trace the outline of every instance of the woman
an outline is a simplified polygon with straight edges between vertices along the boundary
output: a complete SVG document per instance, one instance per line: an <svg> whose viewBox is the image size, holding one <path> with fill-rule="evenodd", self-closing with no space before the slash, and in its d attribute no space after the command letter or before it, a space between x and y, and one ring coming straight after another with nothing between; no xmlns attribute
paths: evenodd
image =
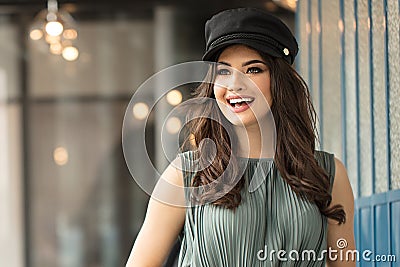
<svg viewBox="0 0 400 267"><path fill-rule="evenodd" d="M203 60L218 62L211 71L212 83L204 83L196 91L196 98L210 98L216 101L203 101L200 109L194 108L193 114L200 115L213 114L213 119L200 116L192 122L190 130L193 134L196 145L192 150L179 155L184 172L172 164L161 175L161 180L183 187L179 197L193 204L190 208L177 207L150 200L145 221L132 250L127 266L161 266L182 228L184 236L179 257L179 266L326 266L356 266L348 252L355 249L353 227L353 193L343 164L330 153L315 150L315 128L316 118L307 87L302 79L291 66L297 53L297 42L285 24L275 17L254 8L241 8L221 12L210 19L206 25L206 51ZM216 146L210 146L203 140L212 140ZM192 186L203 190L186 190Z"/></svg>

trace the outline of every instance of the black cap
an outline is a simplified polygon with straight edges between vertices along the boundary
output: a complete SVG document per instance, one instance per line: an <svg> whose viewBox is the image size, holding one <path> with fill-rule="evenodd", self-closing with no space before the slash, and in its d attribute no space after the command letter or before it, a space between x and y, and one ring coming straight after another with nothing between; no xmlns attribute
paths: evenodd
<svg viewBox="0 0 400 267"><path fill-rule="evenodd" d="M215 61L217 56L222 49L232 44L243 44L272 56L284 58L290 64L292 64L298 52L298 43L288 27L278 18L264 11L254 8L238 8L223 11L215 15L207 21L205 27L206 51L202 59L205 61Z"/></svg>

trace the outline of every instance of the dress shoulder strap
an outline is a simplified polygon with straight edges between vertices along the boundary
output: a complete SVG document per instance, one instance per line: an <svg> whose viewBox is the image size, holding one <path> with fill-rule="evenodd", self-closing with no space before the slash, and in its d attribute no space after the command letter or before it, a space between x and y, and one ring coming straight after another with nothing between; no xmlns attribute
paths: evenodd
<svg viewBox="0 0 400 267"><path fill-rule="evenodd" d="M186 187L190 187L191 181L197 170L196 152L194 151L187 151L185 152L177 154L181 161L182 170L184 181L184 186Z"/></svg>
<svg viewBox="0 0 400 267"><path fill-rule="evenodd" d="M335 159L334 154L328 153L329 152L315 150L315 152L314 154L317 161L319 165L323 168L324 168L328 175L330 180L330 187L329 192L331 193L332 191L335 174Z"/></svg>

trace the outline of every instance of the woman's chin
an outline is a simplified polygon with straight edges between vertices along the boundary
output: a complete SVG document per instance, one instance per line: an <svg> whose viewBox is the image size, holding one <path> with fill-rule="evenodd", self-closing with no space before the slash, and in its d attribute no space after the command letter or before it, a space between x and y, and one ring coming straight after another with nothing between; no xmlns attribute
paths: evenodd
<svg viewBox="0 0 400 267"><path fill-rule="evenodd" d="M246 128L253 125L257 124L257 120L256 119L253 115L247 116L238 115L236 116L230 116L227 118L230 123L235 126L240 127Z"/></svg>

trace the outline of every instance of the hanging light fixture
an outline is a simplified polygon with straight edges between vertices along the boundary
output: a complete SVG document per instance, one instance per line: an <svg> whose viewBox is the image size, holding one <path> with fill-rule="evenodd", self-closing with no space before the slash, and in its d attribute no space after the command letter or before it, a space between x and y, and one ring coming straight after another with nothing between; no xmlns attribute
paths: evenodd
<svg viewBox="0 0 400 267"><path fill-rule="evenodd" d="M42 10L35 18L30 31L30 38L35 41L39 41L43 39L47 44L49 52L55 55L61 55L66 61L75 61L79 56L79 50L73 43L78 38L78 33L76 29L74 20L68 12L64 10L59 10L57 0L47 0L47 9Z"/></svg>
<svg viewBox="0 0 400 267"><path fill-rule="evenodd" d="M297 4L298 0L273 0L274 3L281 7L291 11L294 12L296 12Z"/></svg>

